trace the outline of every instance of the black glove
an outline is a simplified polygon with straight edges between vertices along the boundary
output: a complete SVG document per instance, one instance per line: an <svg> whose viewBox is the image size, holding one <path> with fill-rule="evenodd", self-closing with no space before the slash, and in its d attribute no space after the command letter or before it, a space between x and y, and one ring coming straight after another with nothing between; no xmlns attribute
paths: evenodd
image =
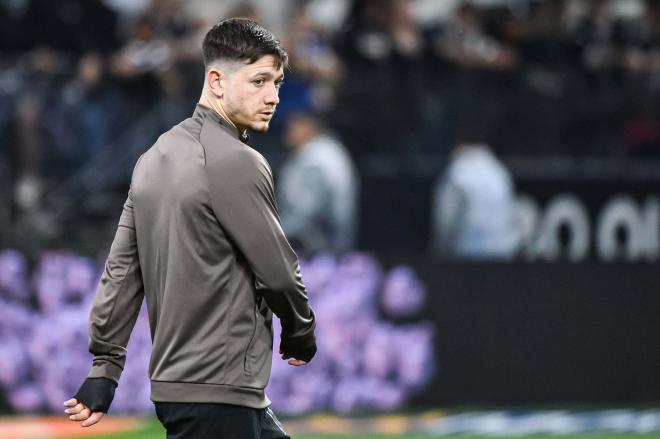
<svg viewBox="0 0 660 439"><path fill-rule="evenodd" d="M317 346L313 337L310 344L308 340L307 343L302 343L298 340L293 339L282 336L280 342L280 350L283 355L283 359L293 358L304 361L308 363L314 356L317 351Z"/></svg>
<svg viewBox="0 0 660 439"><path fill-rule="evenodd" d="M100 412L107 413L113 399L117 384L113 381L107 378L99 377L101 378L87 378L82 385L74 397L78 402L83 404L89 408L92 412Z"/></svg>

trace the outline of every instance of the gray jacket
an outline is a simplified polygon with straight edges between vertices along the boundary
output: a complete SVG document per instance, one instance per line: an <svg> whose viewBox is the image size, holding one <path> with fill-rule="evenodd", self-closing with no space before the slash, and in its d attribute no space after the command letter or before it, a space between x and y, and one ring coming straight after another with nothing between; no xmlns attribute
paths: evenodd
<svg viewBox="0 0 660 439"><path fill-rule="evenodd" d="M146 295L153 347L149 369L153 401L226 403L262 409L271 403L263 392L269 378L272 358L272 311L280 318L283 328L282 341L291 347L302 348L314 344L315 317L308 303L297 259L282 231L275 202L271 169L262 155L242 142L237 130L211 109L198 105L193 115L167 132L139 159L134 171L130 189L90 316L90 352L95 356L89 377L105 377L118 382L124 365L127 343L143 300Z"/></svg>

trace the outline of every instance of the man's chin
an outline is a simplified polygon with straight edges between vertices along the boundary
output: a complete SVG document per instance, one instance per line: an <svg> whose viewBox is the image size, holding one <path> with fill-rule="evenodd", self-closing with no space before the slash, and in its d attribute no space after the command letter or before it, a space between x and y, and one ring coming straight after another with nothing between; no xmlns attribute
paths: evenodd
<svg viewBox="0 0 660 439"><path fill-rule="evenodd" d="M250 126L250 130L256 133L264 133L268 131L269 127L269 122L260 122L254 124Z"/></svg>

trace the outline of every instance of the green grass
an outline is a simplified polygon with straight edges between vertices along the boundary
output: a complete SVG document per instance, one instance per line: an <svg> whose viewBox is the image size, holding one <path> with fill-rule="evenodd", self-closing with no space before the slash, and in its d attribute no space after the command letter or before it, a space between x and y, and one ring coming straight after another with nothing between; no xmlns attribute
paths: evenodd
<svg viewBox="0 0 660 439"><path fill-rule="evenodd" d="M660 434L645 435L623 434L587 434L583 435L555 436L518 436L514 438L497 437L501 439L520 439L543 438L580 439L596 439L600 438L611 439L660 439ZM145 429L130 433L118 435L99 436L95 439L165 439L165 432L161 425L157 422L152 422ZM430 436L381 435L361 436L316 435L315 435L313 436L295 436L294 439L367 439L371 438L394 439L429 439ZM452 436L457 439L487 439L479 436ZM493 437L489 437L488 439L493 439Z"/></svg>
<svg viewBox="0 0 660 439"><path fill-rule="evenodd" d="M121 434L106 435L94 436L95 439L165 439L165 430L158 421L152 422L144 429L129 433Z"/></svg>

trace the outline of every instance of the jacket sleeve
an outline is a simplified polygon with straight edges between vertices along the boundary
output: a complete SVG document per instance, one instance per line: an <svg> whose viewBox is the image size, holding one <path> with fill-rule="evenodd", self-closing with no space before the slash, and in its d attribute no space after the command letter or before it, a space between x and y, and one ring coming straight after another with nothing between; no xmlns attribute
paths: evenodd
<svg viewBox="0 0 660 439"><path fill-rule="evenodd" d="M102 276L98 286L90 316L89 337L89 350L93 355L93 366L87 378L106 378L118 382L125 363L126 347L140 309L144 297L143 283L138 256L132 194L130 190L124 206L118 226Z"/></svg>
<svg viewBox="0 0 660 439"><path fill-rule="evenodd" d="M246 147L221 154L208 154L206 168L213 209L220 223L246 259L255 276L256 287L265 299L269 307L280 319L282 326L282 338L290 347L303 348L315 344L314 332L315 318L309 304L306 290L302 280L298 260L283 232L278 215L274 197L273 178L269 167L264 158L256 152Z"/></svg>

